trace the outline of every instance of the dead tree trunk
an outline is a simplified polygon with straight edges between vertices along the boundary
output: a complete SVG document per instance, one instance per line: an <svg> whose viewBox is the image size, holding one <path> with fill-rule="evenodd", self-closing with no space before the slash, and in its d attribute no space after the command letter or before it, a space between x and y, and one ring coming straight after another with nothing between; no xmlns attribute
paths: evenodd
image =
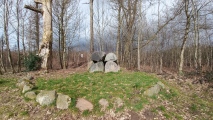
<svg viewBox="0 0 213 120"><path fill-rule="evenodd" d="M43 27L43 35L42 42L39 47L39 55L42 59L42 61L41 68L47 70L51 68L52 66L52 0L34 0L36 3L41 4L42 4L42 10L35 8L31 6L25 6L25 8L32 10L36 12L44 14L43 15L43 22L44 20Z"/></svg>

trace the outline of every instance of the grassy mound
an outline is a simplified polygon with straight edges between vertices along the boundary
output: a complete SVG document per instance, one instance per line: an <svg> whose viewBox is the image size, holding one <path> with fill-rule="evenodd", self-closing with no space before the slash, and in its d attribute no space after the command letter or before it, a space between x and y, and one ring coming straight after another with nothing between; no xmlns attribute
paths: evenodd
<svg viewBox="0 0 213 120"><path fill-rule="evenodd" d="M110 104L110 108L114 108L113 103L114 103L114 99L119 97L123 100L124 104L125 105L121 108L117 108L117 110L121 110L125 108L131 109L136 111L142 109L144 105L149 103L147 97L143 95L143 92L153 85L157 83L159 80L153 76L143 73L136 72L132 73L124 73L121 72L117 73L106 73L108 74L102 73L86 73L70 75L70 76L64 79L52 79L48 80L40 79L37 82L38 91L39 90L55 90L58 92L68 95L72 98L72 102L71 109L76 109L75 107L75 103L77 98L85 98L90 101L94 104L94 111L92 112L96 113L100 111L99 100L103 98L108 100ZM170 97L172 95L165 94L166 97Z"/></svg>

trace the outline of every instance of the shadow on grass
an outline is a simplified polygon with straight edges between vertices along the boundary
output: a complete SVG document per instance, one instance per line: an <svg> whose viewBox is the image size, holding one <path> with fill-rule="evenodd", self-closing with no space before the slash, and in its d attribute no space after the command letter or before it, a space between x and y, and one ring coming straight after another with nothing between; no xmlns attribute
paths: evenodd
<svg viewBox="0 0 213 120"><path fill-rule="evenodd" d="M0 85L3 85L9 83L9 81L3 80L1 80L0 83Z"/></svg>

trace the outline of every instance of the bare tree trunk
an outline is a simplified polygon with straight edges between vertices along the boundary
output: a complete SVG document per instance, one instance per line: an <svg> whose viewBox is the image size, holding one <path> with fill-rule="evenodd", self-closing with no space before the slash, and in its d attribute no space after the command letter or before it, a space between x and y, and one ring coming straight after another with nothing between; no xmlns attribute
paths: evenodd
<svg viewBox="0 0 213 120"><path fill-rule="evenodd" d="M132 46L132 41L134 34L134 28L133 28L134 26L137 9L137 6L138 0L136 0L133 2L130 1L132 0L128 0L127 8L125 8L122 4L122 7L124 11L126 22L126 32L127 30L125 37L124 52L124 59L125 65L127 68L131 68L132 67L131 64L132 63L131 58L132 48L131 50Z"/></svg>
<svg viewBox="0 0 213 120"><path fill-rule="evenodd" d="M7 72L6 68L3 61L4 60L3 56L4 48L3 50L4 44L4 40L2 36L1 41L1 61L0 59L1 63L1 66L5 73L6 72Z"/></svg>
<svg viewBox="0 0 213 120"><path fill-rule="evenodd" d="M9 1L4 0L4 37L6 44L7 48L8 56L9 63L12 70L12 73L16 73L15 72L12 62L13 64L12 59L9 43L8 34L8 29L9 15L9 2L8 4Z"/></svg>
<svg viewBox="0 0 213 120"><path fill-rule="evenodd" d="M35 16L36 20L35 19L36 24L36 43L37 51L39 51L39 47L40 37L39 31L40 33L39 28L39 13L34 13L36 14L36 18ZM36 7L38 10L38 3L36 3Z"/></svg>
<svg viewBox="0 0 213 120"><path fill-rule="evenodd" d="M20 9L19 11L20 7L20 2L22 1L18 0L15 2L17 2L16 5L16 9L17 19L16 17L17 21L17 31L16 29L17 33L17 40L18 54L18 72L22 71L21 70L21 64L20 51L20 43L19 45L20 38L19 40L20 34L19 35L20 31L20 19L19 21L20 17L19 19Z"/></svg>
<svg viewBox="0 0 213 120"><path fill-rule="evenodd" d="M22 20L22 44L23 50L24 60L26 56L25 40L25 31L24 18Z"/></svg>
<svg viewBox="0 0 213 120"><path fill-rule="evenodd" d="M163 55L162 51L163 47L163 42L162 44L163 40L163 38L161 42L160 40L160 54L159 52L160 56L159 57L160 59L159 72L162 73L163 63ZM158 0L158 30L160 27L160 0ZM157 39L159 40L160 36L159 38L159 32L158 35Z"/></svg>
<svg viewBox="0 0 213 120"><path fill-rule="evenodd" d="M118 22L117 35L117 39L116 50L116 54L118 59L117 62L120 63L120 57L121 59L120 54L120 52L121 48L119 47L121 47L120 42L121 33L120 35L121 26L121 22L122 24L121 19L121 6L119 3L118 16Z"/></svg>
<svg viewBox="0 0 213 120"><path fill-rule="evenodd" d="M58 51L59 55L59 62L62 70L63 68L62 58L61 51L61 24L59 22L59 28L58 33L59 31L58 35L59 33L58 38L59 36L58 40L60 41L58 41L59 49Z"/></svg>
<svg viewBox="0 0 213 120"><path fill-rule="evenodd" d="M67 58L66 45L66 39L64 37L63 40L64 38L63 45L64 43L63 48L63 69L66 69L67 67Z"/></svg>
<svg viewBox="0 0 213 120"><path fill-rule="evenodd" d="M179 73L180 75L183 74L183 70L184 60L184 54L187 38L188 40L188 36L190 25L190 21L189 6L189 0L185 0L185 9L186 21L186 25L185 32L181 48L180 59L179 69Z"/></svg>
<svg viewBox="0 0 213 120"><path fill-rule="evenodd" d="M52 66L52 0L35 0L36 3L42 4L43 16L44 25L43 32L42 44L40 45L39 52L39 56L43 57L42 58L42 61L41 68L47 70L51 68Z"/></svg>
<svg viewBox="0 0 213 120"><path fill-rule="evenodd" d="M93 24L93 1L95 0L90 0L90 53L93 53L94 51L94 37Z"/></svg>
<svg viewBox="0 0 213 120"><path fill-rule="evenodd" d="M141 64L139 63L141 63L140 52L141 48L140 50L140 42L142 39L142 25L143 27L142 22L142 9L141 11L142 7L142 1L143 0L139 1L139 8L138 6L139 12L139 28L138 32L139 30L138 37L138 47L137 51L138 49L137 54L138 52L137 59L138 57L137 62L137 68L139 72L141 68Z"/></svg>
<svg viewBox="0 0 213 120"><path fill-rule="evenodd" d="M192 1L192 8L193 16L194 26L194 30L195 34L194 32L195 47L195 67L197 72L200 72L201 68L201 58L200 60L201 56L200 48L199 39L199 30L198 25L199 25L198 21L199 22L198 18L198 14L197 5L196 6L194 0L190 0Z"/></svg>

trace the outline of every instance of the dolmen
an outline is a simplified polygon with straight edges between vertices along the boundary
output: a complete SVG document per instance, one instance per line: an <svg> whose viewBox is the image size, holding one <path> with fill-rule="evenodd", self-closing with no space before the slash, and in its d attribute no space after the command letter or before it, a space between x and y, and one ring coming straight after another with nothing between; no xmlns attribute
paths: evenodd
<svg viewBox="0 0 213 120"><path fill-rule="evenodd" d="M114 53L110 53L106 54L105 52L101 52L97 51L93 53L92 52L91 58L91 60L88 64L88 69L90 73L97 72L106 72L104 73L113 72L118 72L120 70L120 66L117 63L117 57Z"/></svg>

